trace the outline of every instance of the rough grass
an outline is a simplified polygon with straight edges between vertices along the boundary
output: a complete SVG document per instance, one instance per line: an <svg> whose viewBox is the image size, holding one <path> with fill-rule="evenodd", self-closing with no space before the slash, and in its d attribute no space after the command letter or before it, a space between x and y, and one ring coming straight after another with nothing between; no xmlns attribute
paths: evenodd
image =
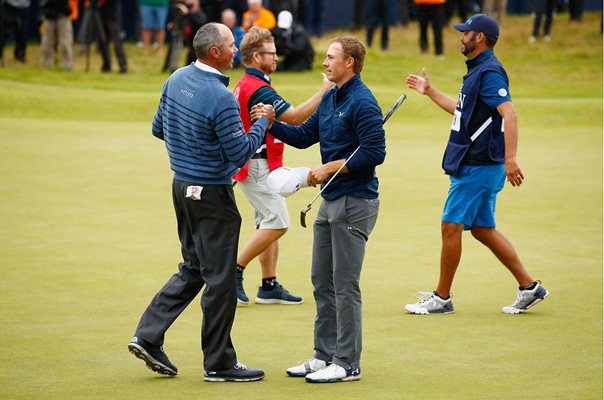
<svg viewBox="0 0 604 400"><path fill-rule="evenodd" d="M439 167L450 118L415 92L387 124L388 157L378 170L382 203L378 224L369 242L362 280L364 307L363 379L356 383L312 386L285 376L284 369L312 355L313 300L309 274L311 231L297 226L298 213L316 193L309 188L288 199L293 226L281 242L279 276L289 290L306 298L302 306L250 306L238 309L233 337L241 362L266 369L267 379L250 385L203 383L199 337L200 313L198 304L192 304L167 333L166 349L181 371L176 379L155 376L125 350L146 303L175 269L180 256L170 196L170 176L164 146L150 136L150 123L165 75L158 72L160 61L144 59L138 48L128 45L132 74L100 74L95 54L91 73L83 72L84 61L81 57L73 74L35 67L38 47L30 46L28 66L16 66L7 58L7 66L0 70L0 172L0 252L2 259L0 270L0 397L8 399L126 399L163 398L314 399L318 398L381 399L508 399L513 398L602 399L602 40L599 15L588 14L581 25L568 25L565 16L557 18L552 42L528 47L529 17L510 17L495 51L510 72L512 97L520 116L520 162L528 180L520 189L506 187L498 204L499 229L510 237L531 273L551 290L550 299L520 317L503 315L499 309L514 300L515 282L488 251L467 236L464 241L464 255L453 290L457 314L427 318L404 314L402 304L413 301L416 290L431 290L436 284L440 246L439 218L448 182ZM370 49L363 77L386 109L404 89L403 77L426 66L434 84L455 97L464 68L455 31L446 31L446 60L418 54L416 26L394 30L391 49L386 53ZM314 71L301 74L274 74L275 86L296 105L320 87L320 60ZM305 151L286 150L287 166L310 166L319 162L317 148ZM252 233L252 212L241 192L237 193L243 219L242 242ZM248 293L253 296L261 274L256 261L249 267L245 282ZM329 42L325 39L315 43L320 55ZM242 71L232 71L233 84ZM317 203L307 218L316 216Z"/></svg>

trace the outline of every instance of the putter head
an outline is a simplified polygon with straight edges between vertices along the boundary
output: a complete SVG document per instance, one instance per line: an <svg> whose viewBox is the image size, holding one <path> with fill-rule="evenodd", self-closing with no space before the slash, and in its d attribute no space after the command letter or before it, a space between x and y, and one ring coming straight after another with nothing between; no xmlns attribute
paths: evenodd
<svg viewBox="0 0 604 400"><path fill-rule="evenodd" d="M302 227L306 228L306 224L305 219L307 213L310 209L310 207L309 205L306 209L302 210L301 209L300 216L300 222Z"/></svg>

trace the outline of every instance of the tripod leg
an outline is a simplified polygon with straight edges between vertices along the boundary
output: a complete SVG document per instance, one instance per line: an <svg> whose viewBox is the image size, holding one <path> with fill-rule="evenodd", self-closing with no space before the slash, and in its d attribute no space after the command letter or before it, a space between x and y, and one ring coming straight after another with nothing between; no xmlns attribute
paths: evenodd
<svg viewBox="0 0 604 400"><path fill-rule="evenodd" d="M91 10L87 7L82 18L82 23L79 31L77 40L80 45L80 54L86 54L86 62L85 71L89 72L90 62L89 45L91 41L92 32L91 31Z"/></svg>
<svg viewBox="0 0 604 400"><path fill-rule="evenodd" d="M169 50L167 62L166 64L170 71L170 73L174 72L179 67L180 57L182 51L183 45L183 37L182 30L174 30L172 34L171 40L169 44Z"/></svg>

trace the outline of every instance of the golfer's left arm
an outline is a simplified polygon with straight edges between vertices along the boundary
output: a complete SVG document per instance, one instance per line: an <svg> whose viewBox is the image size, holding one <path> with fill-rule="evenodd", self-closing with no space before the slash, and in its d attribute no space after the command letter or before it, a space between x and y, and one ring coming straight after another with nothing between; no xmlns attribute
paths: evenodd
<svg viewBox="0 0 604 400"><path fill-rule="evenodd" d="M338 159L315 167L310 170L307 180L309 186L315 186L322 183L329 177L337 172L340 167L345 163L345 159ZM348 165L345 165L340 172L340 174L349 173Z"/></svg>
<svg viewBox="0 0 604 400"><path fill-rule="evenodd" d="M511 101L506 101L498 106L497 109L504 121L505 158L505 168L507 179L513 186L519 186L523 183L524 176L518 163L516 158L518 142L518 119L516 111Z"/></svg>
<svg viewBox="0 0 604 400"><path fill-rule="evenodd" d="M355 118L356 131L358 135L359 145L359 149L355 154L346 164L339 173L352 173L368 168L372 168L383 163L386 154L385 145L385 133L383 127L381 111L377 103L367 102L363 102L361 107L357 108ZM346 159L340 159L332 161L311 169L308 180L309 185L314 186L321 183L336 172L342 165Z"/></svg>

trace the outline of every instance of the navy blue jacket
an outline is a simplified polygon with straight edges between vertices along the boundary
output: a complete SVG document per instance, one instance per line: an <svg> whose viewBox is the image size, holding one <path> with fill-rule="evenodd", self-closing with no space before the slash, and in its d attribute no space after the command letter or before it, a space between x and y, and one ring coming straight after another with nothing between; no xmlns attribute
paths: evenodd
<svg viewBox="0 0 604 400"><path fill-rule="evenodd" d="M323 164L333 161L348 158L359 145L359 150L347 164L349 173L340 173L321 195L327 200L334 200L345 195L368 199L378 198L378 180L374 168L383 162L386 154L385 133L383 128L381 111L373 94L361 80L359 75L355 75L338 89L336 86L325 94L316 112L301 126L292 126L275 121L270 131L273 136L286 143L297 148L307 148L319 141L320 149Z"/></svg>

